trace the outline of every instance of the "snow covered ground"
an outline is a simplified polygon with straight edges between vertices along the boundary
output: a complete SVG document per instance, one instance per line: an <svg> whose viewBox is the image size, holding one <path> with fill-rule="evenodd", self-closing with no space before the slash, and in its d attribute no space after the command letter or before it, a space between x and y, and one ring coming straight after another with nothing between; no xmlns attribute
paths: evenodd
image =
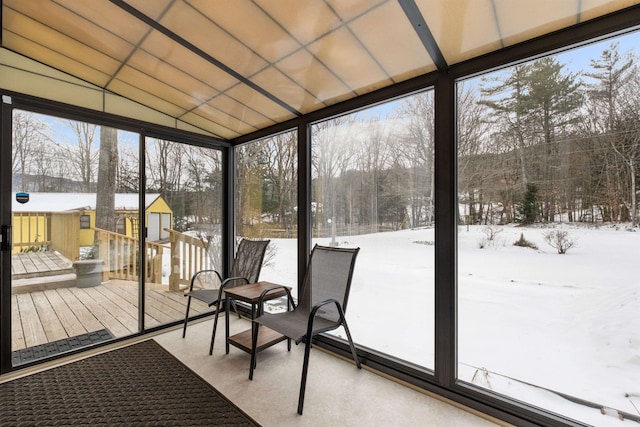
<svg viewBox="0 0 640 427"><path fill-rule="evenodd" d="M640 277L638 269L640 234L619 226L581 227L563 225L576 245L563 255L544 242L543 234L551 229L507 226L494 227L495 239L487 243L483 226L458 227L458 375L461 380L597 426L621 425L617 412L609 410L605 416L600 410L560 397L561 393L640 417ZM337 238L340 246L360 246L361 250L356 266L347 316L356 343L429 368L434 368L434 229L420 229ZM261 279L292 285L296 283L296 240L275 239L271 242L277 249L273 263L263 269ZM537 246L537 250L512 245L522 234ZM329 244L330 239L315 239L314 243Z"/></svg>

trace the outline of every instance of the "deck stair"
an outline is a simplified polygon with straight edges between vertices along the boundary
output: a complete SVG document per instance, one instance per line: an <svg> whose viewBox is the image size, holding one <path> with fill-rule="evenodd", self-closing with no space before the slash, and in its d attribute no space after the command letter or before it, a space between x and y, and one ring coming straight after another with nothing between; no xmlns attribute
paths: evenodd
<svg viewBox="0 0 640 427"><path fill-rule="evenodd" d="M76 276L72 266L72 262L57 251L47 251L45 252L29 252L12 254L11 264L12 278L12 294L40 291L47 289L76 286Z"/></svg>

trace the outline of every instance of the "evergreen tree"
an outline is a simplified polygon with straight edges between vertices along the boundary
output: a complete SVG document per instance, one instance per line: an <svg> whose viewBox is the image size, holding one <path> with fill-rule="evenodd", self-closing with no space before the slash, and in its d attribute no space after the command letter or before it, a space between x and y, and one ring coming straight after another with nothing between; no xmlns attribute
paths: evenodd
<svg viewBox="0 0 640 427"><path fill-rule="evenodd" d="M524 225L528 225L533 223L536 221L538 214L538 191L537 187L533 184L527 184L527 189L524 194L522 202L518 205L518 218L520 223Z"/></svg>

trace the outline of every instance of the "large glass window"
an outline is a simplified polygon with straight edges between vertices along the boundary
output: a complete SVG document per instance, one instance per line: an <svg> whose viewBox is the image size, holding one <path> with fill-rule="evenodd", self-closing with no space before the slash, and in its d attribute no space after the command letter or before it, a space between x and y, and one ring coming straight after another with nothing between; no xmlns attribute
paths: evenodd
<svg viewBox="0 0 640 427"><path fill-rule="evenodd" d="M119 278L131 278L139 268L134 241L138 238L136 229L131 227L121 233L116 232L116 223L125 217L136 221L139 212L138 191L138 163L139 135L118 129L14 109L12 135L12 229L11 280L2 284L11 286L11 313L12 361L14 366L30 362L139 331L137 281L132 284ZM2 159L4 168L8 166L8 159Z"/></svg>
<svg viewBox="0 0 640 427"><path fill-rule="evenodd" d="M622 420L640 420L640 297L637 264L640 242L638 232L638 164L640 157L640 78L638 56L632 51L638 36L633 34L503 69L458 83L458 173L459 219L458 234L458 380L595 426L621 425Z"/></svg>
<svg viewBox="0 0 640 427"><path fill-rule="evenodd" d="M292 287L293 296L297 296L297 218L298 212L297 195L298 153L297 132L291 131L242 145L236 149L236 170L235 174L236 184L236 233L237 238L260 239L270 239L269 243L259 279ZM269 301L268 305L287 303L282 301ZM271 307L276 310L281 307Z"/></svg>
<svg viewBox="0 0 640 427"><path fill-rule="evenodd" d="M145 197L146 257L145 328L151 327L185 318L186 300L183 293L188 287L194 274L201 270L216 270L223 273L222 263L222 152L217 149L189 146L183 143L155 138L146 138L146 193ZM197 288L216 288L220 285L218 277L212 273L202 273L193 285ZM189 315L194 315L212 311L207 305L196 299L192 299Z"/></svg>
<svg viewBox="0 0 640 427"><path fill-rule="evenodd" d="M426 91L392 102L312 125L312 212L313 242L327 246L360 247L353 278L347 317L354 340L360 345L423 367L434 368L434 190L433 186L434 100L432 91ZM339 329L336 334L340 336L344 333Z"/></svg>

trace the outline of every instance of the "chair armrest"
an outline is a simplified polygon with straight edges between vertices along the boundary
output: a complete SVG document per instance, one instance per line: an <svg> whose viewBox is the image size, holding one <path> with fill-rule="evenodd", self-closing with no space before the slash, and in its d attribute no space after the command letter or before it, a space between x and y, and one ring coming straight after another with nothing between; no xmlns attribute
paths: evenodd
<svg viewBox="0 0 640 427"><path fill-rule="evenodd" d="M240 277L230 277L226 279L223 282L221 279L221 284L220 288L223 289L228 286L231 281L236 280L243 280L247 283L245 284L249 284L249 280L247 278L239 276Z"/></svg>
<svg viewBox="0 0 640 427"><path fill-rule="evenodd" d="M296 308L295 307L295 303L292 297L291 292L289 288L283 285L275 285L271 287L264 290L259 297L257 317L263 314L263 309L264 299L268 293L274 290L279 289L283 289L286 293L292 309Z"/></svg>
<svg viewBox="0 0 640 427"><path fill-rule="evenodd" d="M306 335L307 339L311 339L313 332L313 323L316 315L319 309L324 306L332 303L336 305L340 317L339 324L343 322L345 318L344 312L341 305L337 300L333 299L328 299L313 306L310 312L308 320L307 331Z"/></svg>
<svg viewBox="0 0 640 427"><path fill-rule="evenodd" d="M217 301L221 301L222 299L222 293L232 280L236 280L241 279L247 282L247 284L249 283L248 279L247 279L243 277L231 277L229 278L228 278L223 281L221 279L221 284L219 288L218 289L218 296ZM217 303L213 302L209 304L209 307Z"/></svg>
<svg viewBox="0 0 640 427"><path fill-rule="evenodd" d="M315 317L315 316L317 312L322 306L327 305L331 303L333 303L337 306L339 313L341 317L344 317L344 313L340 304L337 300L333 299L328 299L326 300L321 302L312 307L309 317L311 318Z"/></svg>
<svg viewBox="0 0 640 427"><path fill-rule="evenodd" d="M194 282L198 275L202 274L200 273L212 272L216 274L221 282L223 281L223 280L221 276L217 271L212 269L207 269L209 270L201 270L195 273L192 277L190 283L189 292L193 291ZM187 292L183 295L187 296Z"/></svg>

